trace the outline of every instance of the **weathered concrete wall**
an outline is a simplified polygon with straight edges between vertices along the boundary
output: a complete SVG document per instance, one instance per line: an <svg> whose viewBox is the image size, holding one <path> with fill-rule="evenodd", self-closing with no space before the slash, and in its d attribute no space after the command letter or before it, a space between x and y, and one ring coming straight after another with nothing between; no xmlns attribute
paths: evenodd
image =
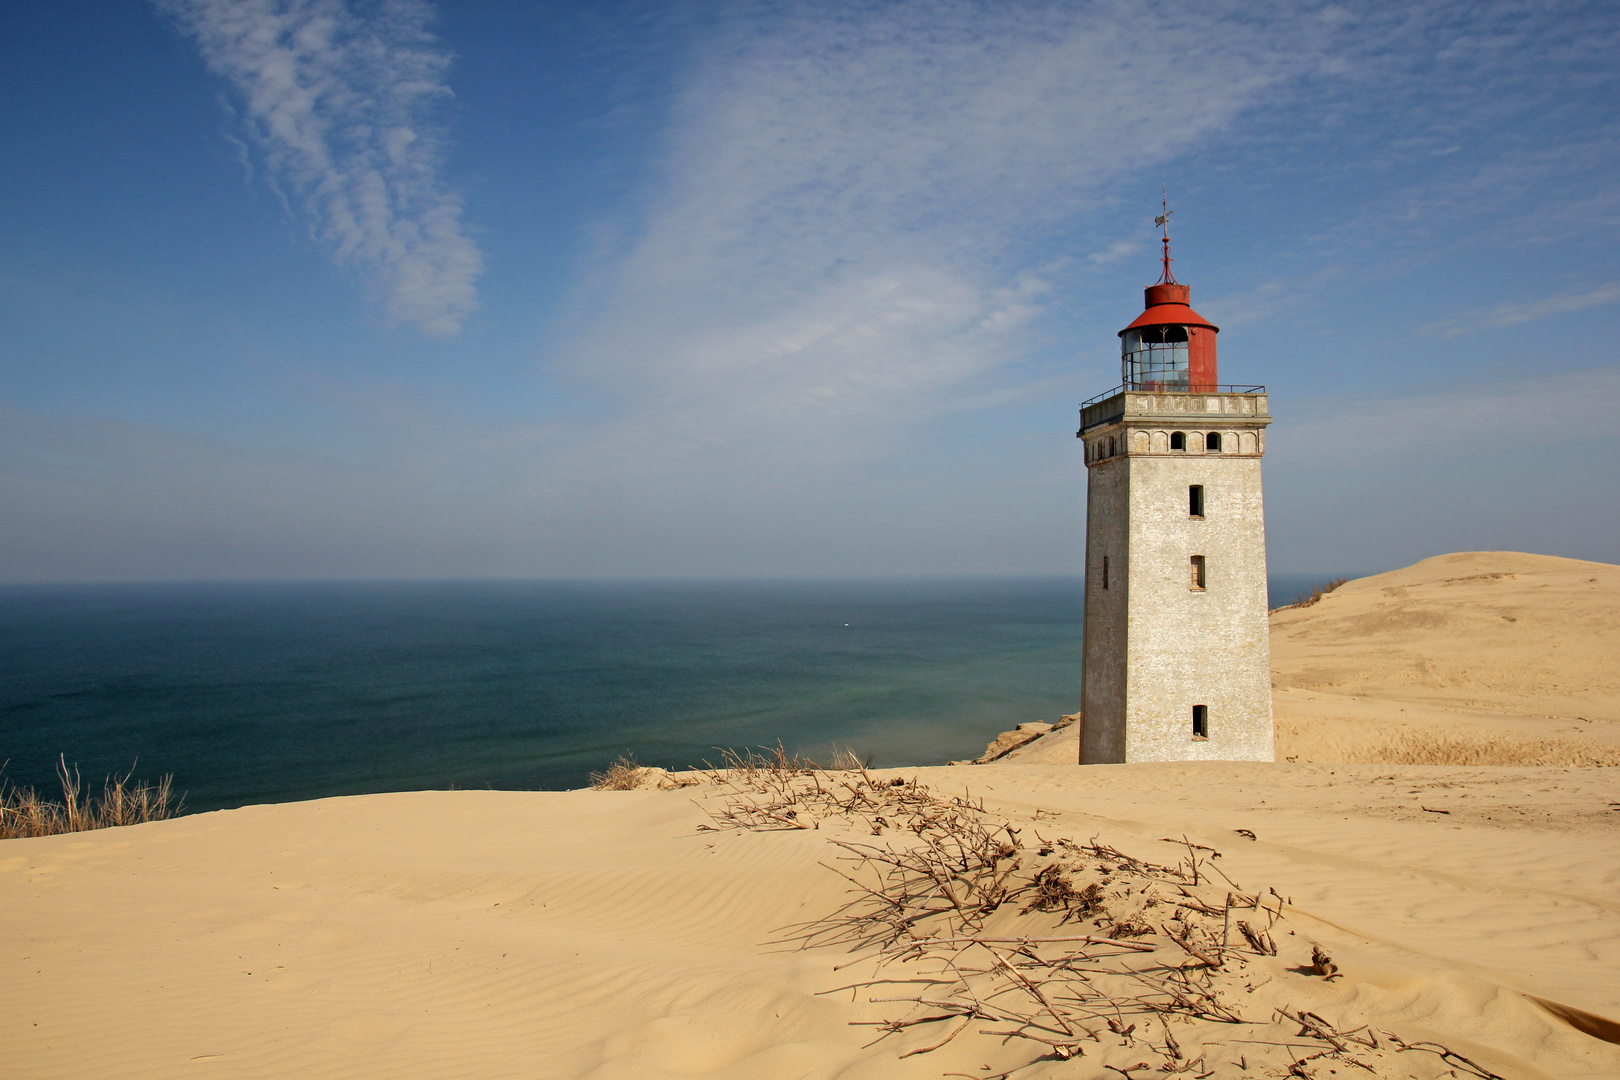
<svg viewBox="0 0 1620 1080"><path fill-rule="evenodd" d="M1273 760L1261 459L1268 416L1264 395L1141 395L1132 393L1096 417L1104 422L1084 432L1089 466L1082 762L1190 760ZM1193 705L1208 708L1208 738L1193 736ZM1204 516L1189 514L1189 486L1204 486ZM1192 556L1205 557L1205 589L1192 588ZM1212 430L1221 434L1221 450L1206 452L1204 436ZM1171 434L1183 432L1186 450L1171 450ZM1102 557L1110 558L1108 589L1102 589Z"/></svg>
<svg viewBox="0 0 1620 1080"><path fill-rule="evenodd" d="M1130 518L1129 457L1117 456L1089 467L1084 620L1081 761L1096 763L1117 763L1126 761L1127 632L1130 560L1127 539ZM1108 558L1107 589L1104 588L1104 557Z"/></svg>
<svg viewBox="0 0 1620 1080"><path fill-rule="evenodd" d="M1126 697L1127 761L1210 760L1273 760L1263 507L1260 458L1220 454L1128 458L1130 474L1129 544L1132 551ZM1200 520L1188 514L1188 487L1204 485L1205 516ZM1208 709L1208 738L1193 738L1192 708L1202 703ZM1206 558L1206 589L1191 588L1191 558L1196 554Z"/></svg>

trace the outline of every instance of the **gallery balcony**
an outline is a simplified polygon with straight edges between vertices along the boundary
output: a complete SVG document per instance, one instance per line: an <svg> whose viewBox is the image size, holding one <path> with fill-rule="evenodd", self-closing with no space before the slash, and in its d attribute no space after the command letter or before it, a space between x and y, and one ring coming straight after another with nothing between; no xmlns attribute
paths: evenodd
<svg viewBox="0 0 1620 1080"><path fill-rule="evenodd" d="M1081 403L1081 433L1096 427L1130 417L1146 418L1168 415L1182 416L1188 419L1223 417L1264 417L1269 415L1267 394L1265 386L1220 384L1190 388L1185 384L1147 382L1128 386L1118 386Z"/></svg>

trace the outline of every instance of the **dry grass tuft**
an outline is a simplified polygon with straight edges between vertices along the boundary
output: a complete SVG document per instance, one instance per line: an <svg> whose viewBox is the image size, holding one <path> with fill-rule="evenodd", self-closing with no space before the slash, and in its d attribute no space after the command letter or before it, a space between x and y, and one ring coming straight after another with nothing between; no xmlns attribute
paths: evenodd
<svg viewBox="0 0 1620 1080"><path fill-rule="evenodd" d="M840 747L835 743L833 747L833 755L828 767L831 771L852 771L871 767L870 758L864 763L851 746Z"/></svg>
<svg viewBox="0 0 1620 1080"><path fill-rule="evenodd" d="M718 781L722 776L735 775L744 787L751 787L759 783L775 781L820 771L820 766L810 759L788 754L779 741L776 746L763 752L752 749L741 751L728 748L720 748L721 763L717 766L704 761L711 781Z"/></svg>
<svg viewBox="0 0 1620 1080"><path fill-rule="evenodd" d="M735 778L742 787L750 788L761 782L775 782L819 772L840 771L863 771L873 767L870 757L863 762L852 747L833 745L833 755L829 765L824 767L810 758L788 754L780 742L773 748L752 749L741 751L720 747L721 762L718 766L705 760L704 765L711 782L726 783Z"/></svg>
<svg viewBox="0 0 1620 1080"><path fill-rule="evenodd" d="M165 776L157 783L131 782L131 774L107 777L100 797L83 792L82 780L76 767L70 770L60 756L57 770L62 789L62 798L59 802L42 798L31 788L20 788L0 779L0 839L43 836L136 824L178 816L183 810L183 801L174 797L171 777Z"/></svg>
<svg viewBox="0 0 1620 1080"><path fill-rule="evenodd" d="M1273 610L1278 611L1312 606L1317 603L1326 595L1346 583L1348 579L1344 577L1336 577L1314 587L1310 591L1300 593L1291 603L1283 605Z"/></svg>
<svg viewBox="0 0 1620 1080"><path fill-rule="evenodd" d="M589 774L591 790L605 791L666 790L695 786L702 781L688 773L673 773L662 767L641 765L631 756L622 755L603 772Z"/></svg>
<svg viewBox="0 0 1620 1080"><path fill-rule="evenodd" d="M599 773L595 772L589 774L590 787L595 790L635 790L638 786L643 767L634 759L633 755L621 755L605 770Z"/></svg>
<svg viewBox="0 0 1620 1080"><path fill-rule="evenodd" d="M837 772L865 771L871 767L870 759L863 762L852 748L834 745L830 766L824 767L811 759L788 753L780 742L775 747L741 750L719 747L720 765L704 762L703 780L728 787L734 783L751 790L779 786L799 777ZM592 790L632 790L694 786L702 781L688 774L672 774L662 768L642 766L632 755L622 755L603 771L588 774Z"/></svg>

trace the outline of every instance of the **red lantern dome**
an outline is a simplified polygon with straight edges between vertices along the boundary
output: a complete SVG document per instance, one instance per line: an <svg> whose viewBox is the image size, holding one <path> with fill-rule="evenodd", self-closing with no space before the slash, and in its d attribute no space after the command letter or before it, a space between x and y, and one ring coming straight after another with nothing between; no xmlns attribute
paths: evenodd
<svg viewBox="0 0 1620 1080"><path fill-rule="evenodd" d="M1145 288L1145 311L1119 334L1122 340L1122 383L1126 389L1172 392L1213 392L1218 382L1216 337L1219 329L1190 308L1190 287L1176 281L1172 274L1167 222L1169 209L1155 222L1166 230L1163 239L1163 268L1160 281Z"/></svg>

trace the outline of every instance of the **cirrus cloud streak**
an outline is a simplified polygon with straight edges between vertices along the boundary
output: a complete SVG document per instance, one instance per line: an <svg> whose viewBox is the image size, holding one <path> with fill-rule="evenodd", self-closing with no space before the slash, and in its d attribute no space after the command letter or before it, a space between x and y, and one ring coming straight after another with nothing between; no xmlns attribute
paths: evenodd
<svg viewBox="0 0 1620 1080"><path fill-rule="evenodd" d="M433 10L420 0L386 0L361 15L343 0L155 0L196 42L208 67L229 82L241 98L246 128L263 157L271 183L291 187L307 216L312 233L339 266L355 273L392 322L411 324L430 337L455 335L474 308L482 255L461 224L462 203L441 178L442 136L433 111L451 93L445 78L452 57L427 30Z"/></svg>

